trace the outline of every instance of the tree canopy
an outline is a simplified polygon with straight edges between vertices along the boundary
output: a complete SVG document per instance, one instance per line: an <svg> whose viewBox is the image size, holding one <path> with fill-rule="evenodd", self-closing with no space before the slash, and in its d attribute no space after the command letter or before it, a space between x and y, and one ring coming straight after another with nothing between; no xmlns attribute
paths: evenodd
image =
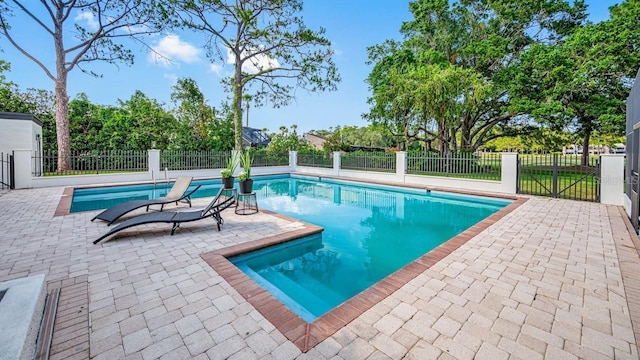
<svg viewBox="0 0 640 360"><path fill-rule="evenodd" d="M385 124L391 131L403 135L404 141L421 140L430 151L432 141L437 142L439 151L460 150L474 151L493 138L506 135L521 134L531 129L528 110L513 90L515 76L530 49L537 44L556 46L573 34L584 22L586 9L583 1L537 0L510 2L495 0L418 0L408 4L414 19L401 25L400 31L404 38L402 42L390 41L369 48L369 61L375 66L367 80L372 93L369 101L372 109L364 116L374 123Z"/></svg>

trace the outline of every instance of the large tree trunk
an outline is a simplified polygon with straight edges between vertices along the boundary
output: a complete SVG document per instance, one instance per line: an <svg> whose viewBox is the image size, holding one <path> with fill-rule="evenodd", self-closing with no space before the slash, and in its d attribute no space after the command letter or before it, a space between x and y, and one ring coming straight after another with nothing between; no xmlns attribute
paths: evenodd
<svg viewBox="0 0 640 360"><path fill-rule="evenodd" d="M471 140L471 127L472 125L470 120L471 116L466 112L462 120L461 129L461 138L460 149L465 150L469 150L473 148Z"/></svg>
<svg viewBox="0 0 640 360"><path fill-rule="evenodd" d="M591 129L587 128L588 129L584 129L583 148L582 156L581 159L581 166L585 166L589 165L589 148Z"/></svg>
<svg viewBox="0 0 640 360"><path fill-rule="evenodd" d="M64 50L62 28L62 20L57 23L55 30L54 39L56 59L55 99L56 125L56 130L58 153L58 172L66 171L71 169L70 133L68 113L69 101L67 90L67 70L65 66L66 55ZM57 18L61 19L63 15L62 10L58 7Z"/></svg>
<svg viewBox="0 0 640 360"><path fill-rule="evenodd" d="M66 72L63 76L59 75L56 81L55 92L55 104L56 130L58 153L58 172L66 171L71 169L70 136L68 113L68 106L69 100L66 87Z"/></svg>

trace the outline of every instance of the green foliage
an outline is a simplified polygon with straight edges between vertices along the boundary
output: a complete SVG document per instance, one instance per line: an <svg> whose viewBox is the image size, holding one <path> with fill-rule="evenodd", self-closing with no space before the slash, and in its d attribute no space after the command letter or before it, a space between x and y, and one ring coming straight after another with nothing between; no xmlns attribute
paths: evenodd
<svg viewBox="0 0 640 360"><path fill-rule="evenodd" d="M221 170L221 177L226 178L228 178L232 176L236 169L240 161L240 158L238 153L233 151L226 165L225 169Z"/></svg>
<svg viewBox="0 0 640 360"><path fill-rule="evenodd" d="M384 149L392 147L396 145L393 137L384 126L370 125L366 127L348 126L338 126L331 132L327 135L328 139L324 145L324 151L352 151L352 146L367 148L380 148Z"/></svg>
<svg viewBox="0 0 640 360"><path fill-rule="evenodd" d="M253 155L251 149L244 149L240 155L240 163L242 167L242 171L239 173L238 178L241 182L247 180L251 178L251 167L253 160Z"/></svg>
<svg viewBox="0 0 640 360"><path fill-rule="evenodd" d="M588 148L592 134L599 133L619 136L624 134L626 111L625 101L629 93L630 85L629 79L634 78L640 63L637 52L640 47L640 31L637 26L637 20L640 16L640 6L637 0L631 0L612 7L610 19L596 24L588 24L575 30L560 44L537 44L524 54L515 83L514 91L536 120L556 130L565 129L573 130L582 137L582 147ZM583 164L587 161L588 155L586 151L583 155Z"/></svg>
<svg viewBox="0 0 640 360"><path fill-rule="evenodd" d="M367 80L372 91L371 110L365 117L372 122L386 126L394 136L403 139L402 149L411 141L422 140L428 150L432 142L438 143L441 152L459 149L474 150L498 134L509 134L523 128L523 109L513 106L521 101L510 93L515 70L523 53L534 43L554 44L571 34L585 18L583 1L545 0L531 0L512 2L493 0L419 0L409 3L414 19L403 24L401 30L406 39L400 43L391 41L369 48L369 60L375 66ZM494 127L500 127L503 131L493 132Z"/></svg>
<svg viewBox="0 0 640 360"><path fill-rule="evenodd" d="M292 125L292 130L294 131L289 132L287 128L283 126L280 127L281 133L273 133L269 135L271 140L266 149L270 152L277 152L300 151L305 151L314 148L303 138L298 136L296 129L296 125Z"/></svg>
<svg viewBox="0 0 640 360"><path fill-rule="evenodd" d="M208 105L196 82L189 78L178 79L172 89L171 98L175 106L173 113L178 121L176 135L172 142L172 147L177 148L195 150L213 150L224 151L233 149L233 125L228 113L224 114L225 108L229 113L228 108L223 106L223 113L218 113L217 109Z"/></svg>
<svg viewBox="0 0 640 360"><path fill-rule="evenodd" d="M177 127L177 122L173 116L163 109L162 105L157 100L148 98L142 91L137 91L126 101L118 100L119 108L105 109L109 117L105 122L99 138L106 149L117 149L125 146L130 149L150 149L155 143L155 149L166 150L171 142L171 138Z"/></svg>

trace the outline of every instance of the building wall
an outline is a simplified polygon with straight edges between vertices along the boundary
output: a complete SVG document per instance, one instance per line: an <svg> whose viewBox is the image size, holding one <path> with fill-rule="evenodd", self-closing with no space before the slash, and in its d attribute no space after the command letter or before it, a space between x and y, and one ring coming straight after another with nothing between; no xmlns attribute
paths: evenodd
<svg viewBox="0 0 640 360"><path fill-rule="evenodd" d="M628 201L624 203L630 206L625 206L627 213L631 215L632 206L637 206L638 199L632 196L632 191L638 193L638 177L634 174L637 174L640 167L640 76L640 70L639 70L627 101L626 128L627 142L626 146L625 193Z"/></svg>
<svg viewBox="0 0 640 360"><path fill-rule="evenodd" d="M34 152L38 151L38 146L42 147L42 122L31 114L25 114L4 112L0 112L0 138L0 153L10 153L14 150L25 150L30 149Z"/></svg>

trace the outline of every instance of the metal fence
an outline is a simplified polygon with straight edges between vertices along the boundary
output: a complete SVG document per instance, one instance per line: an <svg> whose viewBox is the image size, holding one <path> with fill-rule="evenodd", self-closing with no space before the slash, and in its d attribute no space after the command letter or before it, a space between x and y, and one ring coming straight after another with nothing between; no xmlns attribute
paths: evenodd
<svg viewBox="0 0 640 360"><path fill-rule="evenodd" d="M302 166L329 168L333 168L333 158L332 153L320 152L314 153L297 153L297 165Z"/></svg>
<svg viewBox="0 0 640 360"><path fill-rule="evenodd" d="M577 200L598 202L600 198L600 161L599 156L589 156L587 165L581 165L582 155L577 155L546 154L548 155L518 155L518 193Z"/></svg>
<svg viewBox="0 0 640 360"><path fill-rule="evenodd" d="M160 159L160 165L161 169L178 170L191 170L212 169L225 168L232 153L229 151L196 151L182 150L170 151L166 150L161 152Z"/></svg>
<svg viewBox="0 0 640 360"><path fill-rule="evenodd" d="M148 156L147 151L133 150L112 150L110 151L75 151L71 153L69 169L61 170L58 166L58 155L57 151L46 151L41 156L35 155L32 158L32 172L34 176L63 175L73 175L115 173L122 172L137 172L148 171Z"/></svg>
<svg viewBox="0 0 640 360"><path fill-rule="evenodd" d="M341 168L351 170L379 171L380 172L395 172L396 166L396 154L392 152L391 153L377 152L368 152L364 153L350 153L344 154L341 158Z"/></svg>
<svg viewBox="0 0 640 360"><path fill-rule="evenodd" d="M407 154L407 174L438 176L487 180L501 180L501 175L502 157L500 153L451 153L442 155L438 153Z"/></svg>
<svg viewBox="0 0 640 360"><path fill-rule="evenodd" d="M12 189L15 187L14 168L13 154L4 153L0 153L0 189Z"/></svg>
<svg viewBox="0 0 640 360"><path fill-rule="evenodd" d="M289 166L289 156L288 152L264 152L260 151L253 154L252 167L282 166Z"/></svg>

